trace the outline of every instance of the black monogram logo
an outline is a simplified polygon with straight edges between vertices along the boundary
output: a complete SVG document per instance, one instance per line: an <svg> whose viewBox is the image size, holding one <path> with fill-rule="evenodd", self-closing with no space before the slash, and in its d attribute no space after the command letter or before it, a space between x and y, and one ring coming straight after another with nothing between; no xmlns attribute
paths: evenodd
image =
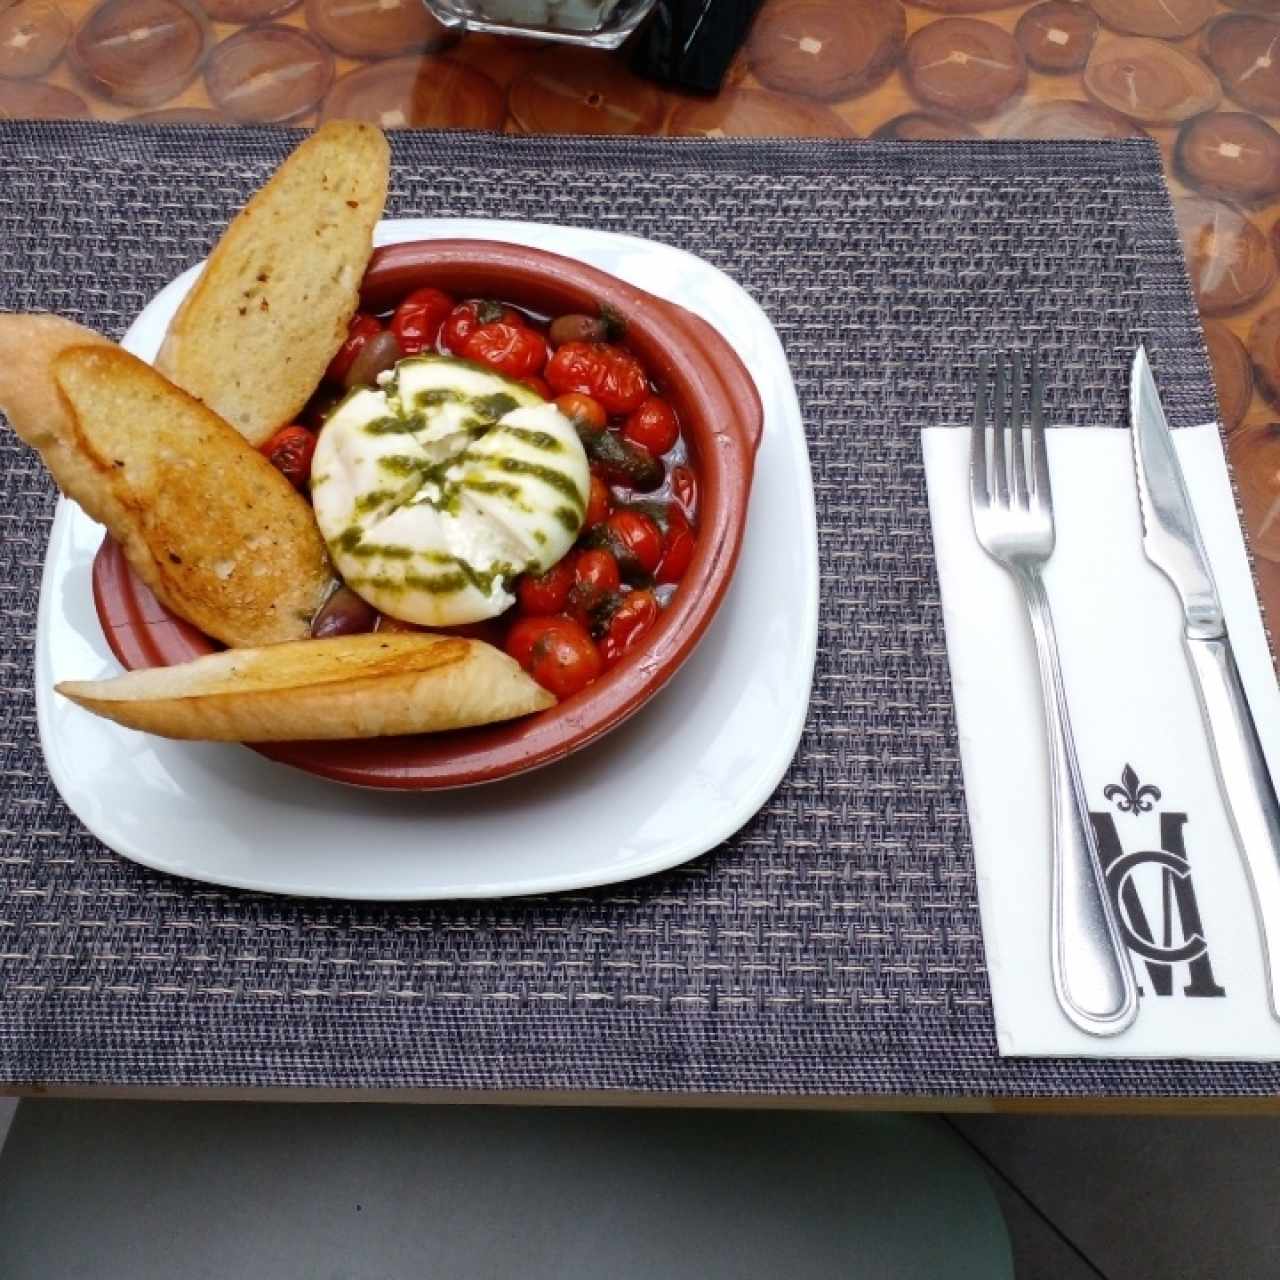
<svg viewBox="0 0 1280 1280"><path fill-rule="evenodd" d="M1122 812L1131 812L1136 818L1140 813L1151 811L1155 802L1161 798L1161 790L1152 784L1140 784L1138 775L1131 765L1126 764L1122 772L1120 784L1110 784L1103 790L1104 798L1115 803L1116 807Z"/></svg>
<svg viewBox="0 0 1280 1280"><path fill-rule="evenodd" d="M1173 991L1175 968L1186 966L1182 993L1189 997L1222 997L1226 990L1215 981L1198 906L1185 840L1187 813L1163 811L1159 814L1160 848L1125 852L1113 813L1090 813L1111 899L1126 945L1145 965L1154 995L1171 996ZM1102 794L1122 813L1138 814L1151 812L1162 794L1160 788L1141 781L1131 765L1125 764L1119 784L1109 784Z"/></svg>

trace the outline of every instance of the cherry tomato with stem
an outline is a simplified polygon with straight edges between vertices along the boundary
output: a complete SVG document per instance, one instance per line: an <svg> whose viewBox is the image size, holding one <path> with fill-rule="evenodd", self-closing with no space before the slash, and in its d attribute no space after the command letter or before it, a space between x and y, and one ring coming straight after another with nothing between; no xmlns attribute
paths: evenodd
<svg viewBox="0 0 1280 1280"><path fill-rule="evenodd" d="M449 314L440 330L438 344L443 350L456 355L462 355L466 340L480 327L486 324L498 323L519 326L523 324L523 317L514 309L489 300L469 300L455 306Z"/></svg>
<svg viewBox="0 0 1280 1280"><path fill-rule="evenodd" d="M547 362L547 348L545 339L534 330L523 326L496 323L483 325L473 331L463 344L461 353L463 357L484 364L513 379L518 379L538 374Z"/></svg>
<svg viewBox="0 0 1280 1280"><path fill-rule="evenodd" d="M331 360L325 374L327 380L337 383L342 383L360 351L370 339L383 331L382 323L377 317L363 312L355 312L349 323L347 337Z"/></svg>
<svg viewBox="0 0 1280 1280"><path fill-rule="evenodd" d="M678 421L674 410L668 402L660 397L650 396L628 416L621 432L624 438L658 456L664 454L674 447L679 437Z"/></svg>
<svg viewBox="0 0 1280 1280"><path fill-rule="evenodd" d="M262 451L271 463L299 490L305 487L310 477L312 460L316 445L316 436L304 426L294 424L282 428L262 447Z"/></svg>
<svg viewBox="0 0 1280 1280"><path fill-rule="evenodd" d="M508 632L506 650L538 683L560 698L568 697L590 684L602 672L604 664L599 650L584 627L571 618L559 615L547 617L527 617L519 619Z"/></svg>
<svg viewBox="0 0 1280 1280"><path fill-rule="evenodd" d="M517 598L521 611L528 615L553 615L563 611L574 583L574 568L567 556L540 575L525 574L518 580L516 588Z"/></svg>
<svg viewBox="0 0 1280 1280"><path fill-rule="evenodd" d="M610 414L627 414L638 408L650 394L648 379L643 367L637 359L622 348L606 343L569 342L559 347L547 364L544 376L558 395L574 392L591 396Z"/></svg>
<svg viewBox="0 0 1280 1280"><path fill-rule="evenodd" d="M442 326L456 305L454 298L433 286L411 291L396 309L389 325L405 355L412 355L434 347Z"/></svg>
<svg viewBox="0 0 1280 1280"><path fill-rule="evenodd" d="M600 643L600 648L606 667L612 666L627 653L635 649L657 621L660 610L656 597L648 590L635 590L625 596L610 618L604 635Z"/></svg>

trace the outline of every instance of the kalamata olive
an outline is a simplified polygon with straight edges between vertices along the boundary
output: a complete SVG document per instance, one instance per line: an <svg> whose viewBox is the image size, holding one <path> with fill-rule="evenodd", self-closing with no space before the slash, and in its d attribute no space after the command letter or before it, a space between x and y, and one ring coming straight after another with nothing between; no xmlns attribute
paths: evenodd
<svg viewBox="0 0 1280 1280"><path fill-rule="evenodd" d="M604 342L608 340L607 325L603 318L581 314L567 314L559 317L551 323L548 335L551 345L557 347L570 342Z"/></svg>
<svg viewBox="0 0 1280 1280"><path fill-rule="evenodd" d="M373 607L345 586L339 586L312 619L311 633L313 638L322 638L366 633L372 631L379 615Z"/></svg>
<svg viewBox="0 0 1280 1280"><path fill-rule="evenodd" d="M612 431L593 432L588 425L576 424L588 458L602 466L611 482L629 487L640 492L650 492L662 484L665 473L662 463L646 450Z"/></svg>
<svg viewBox="0 0 1280 1280"><path fill-rule="evenodd" d="M368 340L358 353L343 381L344 387L374 386L378 375L394 366L404 356L395 334L389 330L384 330Z"/></svg>

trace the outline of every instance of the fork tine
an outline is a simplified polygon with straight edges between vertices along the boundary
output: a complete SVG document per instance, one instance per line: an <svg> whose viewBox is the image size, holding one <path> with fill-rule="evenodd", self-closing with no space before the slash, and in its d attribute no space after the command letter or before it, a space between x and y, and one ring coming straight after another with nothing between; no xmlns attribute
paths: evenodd
<svg viewBox="0 0 1280 1280"><path fill-rule="evenodd" d="M971 504L976 508L986 508L989 504L989 493L987 479L986 420L987 416L987 383L990 364L988 355L984 353L979 359L978 374L973 425L971 431L970 481L971 491Z"/></svg>
<svg viewBox="0 0 1280 1280"><path fill-rule="evenodd" d="M1012 358L1012 370L1010 400L1010 468L1011 484L1014 503L1025 508L1028 504L1028 479L1024 440L1022 402L1024 374L1022 352L1015 352Z"/></svg>
<svg viewBox="0 0 1280 1280"><path fill-rule="evenodd" d="M1031 359L1031 420L1030 443L1033 490L1038 506L1050 509L1052 501L1047 455L1043 403L1044 381L1038 354L1033 351Z"/></svg>
<svg viewBox="0 0 1280 1280"><path fill-rule="evenodd" d="M1005 442L1006 408L1005 404L1008 379L1005 357L996 357L996 368L992 418L993 432L991 470L994 481L993 486L997 502L1002 506L1007 506L1009 501L1008 474Z"/></svg>

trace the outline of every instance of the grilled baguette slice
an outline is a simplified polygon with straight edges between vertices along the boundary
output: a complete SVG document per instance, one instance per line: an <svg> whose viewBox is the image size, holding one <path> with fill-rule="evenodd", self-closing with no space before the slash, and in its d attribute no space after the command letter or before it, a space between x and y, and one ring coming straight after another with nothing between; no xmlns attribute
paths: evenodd
<svg viewBox="0 0 1280 1280"><path fill-rule="evenodd" d="M322 126L294 152L229 225L171 323L155 367L223 417L257 447L298 414L318 385L328 364L348 334L348 323L358 304L359 287L372 250L372 232L383 210L389 177L390 155L385 136L374 125L336 120Z"/></svg>
<svg viewBox="0 0 1280 1280"><path fill-rule="evenodd" d="M114 345L106 338L71 321L54 315L0 313L0 408L20 438L37 451L62 491L77 501L95 520L110 524L102 503L107 495L98 493L96 468L89 464L76 444L74 420L51 375L52 360L69 347L95 346L110 350Z"/></svg>
<svg viewBox="0 0 1280 1280"><path fill-rule="evenodd" d="M116 346L97 344L61 349L43 375L61 401L53 445L42 451L61 487L119 540L132 567L165 605L205 633L229 645L263 645L304 638L331 585L332 570L310 506L273 465L218 416L167 381L146 364ZM18 431L27 438L50 429L47 423Z"/></svg>
<svg viewBox="0 0 1280 1280"><path fill-rule="evenodd" d="M128 727L172 738L254 742L365 738L446 730L501 721L545 709L556 701L504 653L478 640L424 633L374 633L236 650L208 655L177 666L140 670L106 681L60 683L56 690L88 710Z"/></svg>

